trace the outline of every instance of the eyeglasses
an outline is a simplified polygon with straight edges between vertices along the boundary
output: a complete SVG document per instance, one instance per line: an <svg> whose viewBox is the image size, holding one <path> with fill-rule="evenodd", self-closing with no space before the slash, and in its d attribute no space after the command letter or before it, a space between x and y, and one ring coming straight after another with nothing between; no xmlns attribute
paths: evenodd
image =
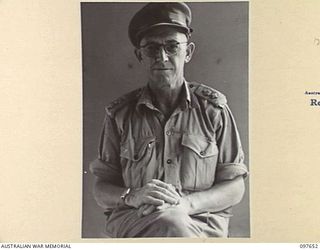
<svg viewBox="0 0 320 250"><path fill-rule="evenodd" d="M189 42L170 42L163 44L155 43L151 42L153 43L147 43L146 45L140 46L139 50L140 48L144 54L148 57L152 57L152 58L157 56L159 52L161 47L163 47L167 55L170 56L176 55L179 50L181 44L185 44Z"/></svg>

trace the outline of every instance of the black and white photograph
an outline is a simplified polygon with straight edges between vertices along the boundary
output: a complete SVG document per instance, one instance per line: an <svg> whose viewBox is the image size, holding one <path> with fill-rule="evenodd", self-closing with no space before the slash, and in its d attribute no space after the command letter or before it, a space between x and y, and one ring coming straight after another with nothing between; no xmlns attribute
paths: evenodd
<svg viewBox="0 0 320 250"><path fill-rule="evenodd" d="M320 200L317 194L320 189L319 147L320 39L320 1L268 0L187 2L165 2L109 1L5 0L0 2L0 108L0 170L0 248L11 249L33 248L98 249L127 247L140 250L146 248L256 249L260 247L286 249L314 249L320 247Z"/></svg>
<svg viewBox="0 0 320 250"><path fill-rule="evenodd" d="M212 2L104 3L91 3L81 2L81 11L83 86L83 191L82 238L137 238L161 237L215 238L250 237L248 115L248 2Z"/></svg>

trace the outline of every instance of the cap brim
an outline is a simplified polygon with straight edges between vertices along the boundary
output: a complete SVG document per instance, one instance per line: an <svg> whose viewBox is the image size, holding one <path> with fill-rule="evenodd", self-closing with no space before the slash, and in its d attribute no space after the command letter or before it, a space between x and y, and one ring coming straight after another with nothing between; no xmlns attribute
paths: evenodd
<svg viewBox="0 0 320 250"><path fill-rule="evenodd" d="M174 27L178 29L182 29L186 31L187 33L191 33L192 32L192 28L187 27L179 24L169 23L156 23L158 24L154 24L150 26L148 26L148 28L141 30L136 34L136 37L140 37L143 34L149 31L154 28L162 26Z"/></svg>

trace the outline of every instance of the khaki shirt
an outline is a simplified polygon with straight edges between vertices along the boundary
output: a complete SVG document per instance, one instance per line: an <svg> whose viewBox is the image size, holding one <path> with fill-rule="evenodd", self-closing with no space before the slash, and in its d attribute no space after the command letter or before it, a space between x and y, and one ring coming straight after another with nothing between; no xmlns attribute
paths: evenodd
<svg viewBox="0 0 320 250"><path fill-rule="evenodd" d="M226 180L231 180L238 176L247 174L247 169L243 162L244 156L239 135L234 119L223 95L217 91L202 84L185 82L177 107L168 119L155 107L151 93L147 86L134 91L114 102L107 108L99 148L99 156L90 166L91 172L99 178L115 185L136 188L141 187L153 179L160 179L167 183L174 185L181 194L186 194L211 188L216 183Z"/></svg>

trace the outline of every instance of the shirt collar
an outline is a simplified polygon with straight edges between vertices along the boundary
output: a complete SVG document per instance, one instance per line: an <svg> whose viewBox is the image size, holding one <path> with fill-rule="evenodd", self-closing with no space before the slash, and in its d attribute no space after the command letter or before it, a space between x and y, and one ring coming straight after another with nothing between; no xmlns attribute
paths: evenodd
<svg viewBox="0 0 320 250"><path fill-rule="evenodd" d="M197 99L194 94L190 89L189 84L185 79L182 88L182 92L179 98L179 104L182 109L189 108L195 108L199 107L199 104ZM137 103L136 107L139 112L143 106L149 108L149 109L158 110L154 105L154 98L150 89L148 85L144 87L143 88L141 94L137 102Z"/></svg>
<svg viewBox="0 0 320 250"><path fill-rule="evenodd" d="M200 107L198 100L194 93L194 91L190 88L194 88L194 86L193 85L189 83L185 80L184 83L184 89L186 98L188 105L189 108L196 108Z"/></svg>
<svg viewBox="0 0 320 250"><path fill-rule="evenodd" d="M150 89L148 85L143 87L140 97L137 102L136 109L139 111L141 111L142 107L148 107L149 109L158 110L154 105L153 102L153 97Z"/></svg>

